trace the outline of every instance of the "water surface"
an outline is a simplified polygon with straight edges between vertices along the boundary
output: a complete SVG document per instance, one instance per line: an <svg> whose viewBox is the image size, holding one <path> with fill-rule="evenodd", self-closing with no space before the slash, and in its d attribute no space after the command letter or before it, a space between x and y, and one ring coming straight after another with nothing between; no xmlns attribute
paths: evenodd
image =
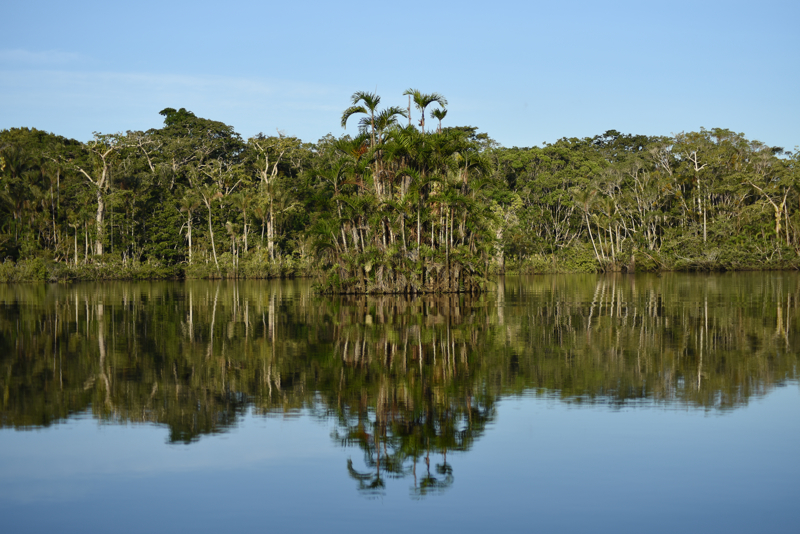
<svg viewBox="0 0 800 534"><path fill-rule="evenodd" d="M798 367L800 277L791 272L712 275L505 277L494 292L480 296L332 298L315 297L305 281L148 283L0 286L0 514L13 531L95 531L285 529L305 531L366 526L392 532L418 528L483 532L494 529L582 532L633 529L662 532L679 530L795 532L798 523L800 415Z"/></svg>

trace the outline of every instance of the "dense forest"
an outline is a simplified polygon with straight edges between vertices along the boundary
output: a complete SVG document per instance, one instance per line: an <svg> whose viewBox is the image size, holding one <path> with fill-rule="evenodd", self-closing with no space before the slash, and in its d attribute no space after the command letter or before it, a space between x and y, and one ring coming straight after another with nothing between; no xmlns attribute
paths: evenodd
<svg viewBox="0 0 800 534"><path fill-rule="evenodd" d="M91 141L81 142L31 128L11 128L0 133L0 281L132 278L262 278L303 275L317 276L321 290L340 293L412 293L480 291L494 272L596 272L600 271L782 269L800 266L800 155L748 139L742 134L719 128L664 136L630 135L611 130L590 138L563 138L536 148L504 148L474 127L446 127L447 101L441 94L407 90L408 107L382 107L379 95L357 91L341 117L342 134L310 143L279 133L243 139L229 124L199 117L183 108L162 110L163 128L112 134L97 133Z"/></svg>

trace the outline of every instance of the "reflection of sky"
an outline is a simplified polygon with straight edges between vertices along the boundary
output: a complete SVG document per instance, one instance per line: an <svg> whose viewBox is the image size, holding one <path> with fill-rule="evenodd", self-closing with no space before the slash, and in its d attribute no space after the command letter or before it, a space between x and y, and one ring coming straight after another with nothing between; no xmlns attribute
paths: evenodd
<svg viewBox="0 0 800 534"><path fill-rule="evenodd" d="M388 481L386 495L371 501L360 496L345 469L348 456L359 467L362 455L357 448L341 449L330 439L331 426L309 418L288 420L249 416L227 433L207 436L190 445L167 445L168 428L151 425L102 425L88 417L34 431L0 430L0 511L4 531L129 532L180 530L227 532L234 528L263 531L330 531L358 525L383 532L406 532L413 529L471 532L518 531L564 532L611 531L795 532L800 518L800 463L796 459L800 436L800 391L795 382L730 413L631 408L611 409L601 406L574 407L549 399L522 397L500 401L496 419L468 453L447 454L456 481L447 492L418 501L409 498L410 477ZM441 455L432 455L432 464L441 462Z"/></svg>

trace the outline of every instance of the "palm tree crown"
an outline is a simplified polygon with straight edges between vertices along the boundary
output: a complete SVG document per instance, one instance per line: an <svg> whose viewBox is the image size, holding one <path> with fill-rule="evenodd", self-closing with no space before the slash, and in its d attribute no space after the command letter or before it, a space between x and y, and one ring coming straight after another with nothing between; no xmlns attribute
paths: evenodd
<svg viewBox="0 0 800 534"><path fill-rule="evenodd" d="M362 91L357 91L352 95L351 100L353 105L346 109L343 113L341 120L342 127L346 129L346 124L349 117L355 114L360 113L368 115L372 131L373 146L375 141L375 114L381 99L379 95Z"/></svg>
<svg viewBox="0 0 800 534"><path fill-rule="evenodd" d="M432 110L430 115L432 119L433 118L438 119L439 123L438 129L438 133L441 133L442 129L441 126L441 122L447 114L447 109L442 107L443 108L437 108Z"/></svg>
<svg viewBox="0 0 800 534"><path fill-rule="evenodd" d="M425 94L416 89L408 89L402 95L410 95L415 103L415 106L421 113L420 127L423 132L425 131L425 109L431 104L435 102L444 109L447 105L447 101L443 96L438 93Z"/></svg>

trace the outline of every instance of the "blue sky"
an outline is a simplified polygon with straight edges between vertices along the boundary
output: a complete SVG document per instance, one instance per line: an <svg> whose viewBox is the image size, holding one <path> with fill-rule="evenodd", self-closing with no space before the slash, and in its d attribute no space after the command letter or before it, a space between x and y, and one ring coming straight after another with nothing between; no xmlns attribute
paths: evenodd
<svg viewBox="0 0 800 534"><path fill-rule="evenodd" d="M563 137L589 137L609 129L657 136L718 126L747 134L748 138L791 149L800 144L800 1L661 2L435 2L357 3L303 1L285 2L142 1L121 3L88 1L62 2L29 0L5 5L0 38L0 128L30 126L85 141L96 131L107 133L160 127L159 109L185 107L200 116L229 123L244 137L279 130L311 142L330 132L341 135L340 117L354 91L376 91L387 105L406 106L405 88L442 93L450 103L445 125L475 125L505 146L534 146Z"/></svg>

